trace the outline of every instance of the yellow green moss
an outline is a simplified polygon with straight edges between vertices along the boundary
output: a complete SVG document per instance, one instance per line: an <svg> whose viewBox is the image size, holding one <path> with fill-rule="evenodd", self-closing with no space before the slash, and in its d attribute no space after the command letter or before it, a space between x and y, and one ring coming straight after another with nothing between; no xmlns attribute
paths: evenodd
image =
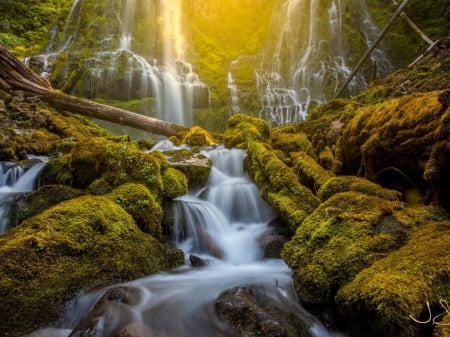
<svg viewBox="0 0 450 337"><path fill-rule="evenodd" d="M181 144L186 144L193 147L195 146L202 147L217 144L217 142L211 134L207 131L199 126L192 126L187 133L183 135L183 137L181 141Z"/></svg>
<svg viewBox="0 0 450 337"><path fill-rule="evenodd" d="M367 195L374 196L389 200L401 200L401 193L397 191L383 188L381 186L366 179L354 176L337 176L330 179L322 185L318 191L317 195L323 202L335 194L342 192L349 191L354 191L362 193Z"/></svg>
<svg viewBox="0 0 450 337"><path fill-rule="evenodd" d="M163 197L170 199L172 199L182 195L186 194L188 190L188 180L186 176L180 171L176 169L170 167L162 172L163 188Z"/></svg>
<svg viewBox="0 0 450 337"><path fill-rule="evenodd" d="M81 188L85 188L100 177L114 187L129 182L141 183L147 186L151 190L160 195L163 188L161 173L161 159L149 153L141 151L135 143L123 142L118 143L102 138L90 138L78 143L71 152L70 168L74 179L73 186Z"/></svg>
<svg viewBox="0 0 450 337"><path fill-rule="evenodd" d="M332 172L325 169L314 160L314 159L304 152L296 152L291 154L293 161L293 169L299 179L300 183L301 183L309 188L315 193L317 193L318 189L322 186L329 180L335 176Z"/></svg>
<svg viewBox="0 0 450 337"><path fill-rule="evenodd" d="M0 236L0 259L2 263L0 267L0 307L0 318L2 322L2 333L17 336L57 320L65 302L74 296L80 289L98 284L128 280L167 269L167 260L162 247L157 240L139 230L130 216L118 205L106 197L84 196L63 202L25 221L19 226Z"/></svg>
<svg viewBox="0 0 450 337"><path fill-rule="evenodd" d="M270 134L269 126L266 120L261 119L249 116L249 115L238 114L231 117L227 123L227 128L223 136L224 145L228 148L236 147L246 149L249 141L265 141L269 138Z"/></svg>
<svg viewBox="0 0 450 337"><path fill-rule="evenodd" d="M248 154L252 164L246 163L246 167L259 187L262 197L275 207L284 220L287 221L291 228L295 230L301 223L305 217L309 214L319 205L319 201L308 188L300 184L295 173L281 160L278 157L274 151L268 150L269 146L256 142L251 142L248 146Z"/></svg>
<svg viewBox="0 0 450 337"><path fill-rule="evenodd" d="M43 181L47 184L52 184L71 185L73 181L73 176L70 167L71 155L62 155L64 156L50 158L43 168L41 172L41 177Z"/></svg>
<svg viewBox="0 0 450 337"><path fill-rule="evenodd" d="M307 137L304 133L290 133L276 132L271 135L270 139L270 143L273 148L282 151L286 154L288 154L291 152L298 152L302 151L306 152L310 146L310 143Z"/></svg>
<svg viewBox="0 0 450 337"><path fill-rule="evenodd" d="M135 222L142 231L151 235L158 240L162 240L162 231L161 222L163 215L163 211L160 204L155 199L155 198L145 185L132 183L126 183L114 189L113 192L107 195L106 196L118 204L129 214L130 214Z"/></svg>
<svg viewBox="0 0 450 337"><path fill-rule="evenodd" d="M337 290L349 282L361 271L376 261L405 244L412 230L431 222L445 219L443 212L433 207L403 208L401 203L357 192L343 192L334 195L324 202L310 215L303 222L290 242L285 245L282 256L293 271L295 288L301 300L321 306L332 303Z"/></svg>
<svg viewBox="0 0 450 337"><path fill-rule="evenodd" d="M444 309L439 303L440 300L448 301L450 297L450 252L448 248L450 240L450 221L446 221L430 223L416 230L406 245L397 251L378 261L369 268L358 274L355 279L340 290L337 295L337 302L342 313L352 330L366 336L388 337L392 336L405 337L422 336L424 332L433 328L432 323L420 324L414 321L411 316L423 322L429 315L427 307L427 300L431 305L431 316L434 317L442 313ZM442 331L446 328L442 326L438 330Z"/></svg>

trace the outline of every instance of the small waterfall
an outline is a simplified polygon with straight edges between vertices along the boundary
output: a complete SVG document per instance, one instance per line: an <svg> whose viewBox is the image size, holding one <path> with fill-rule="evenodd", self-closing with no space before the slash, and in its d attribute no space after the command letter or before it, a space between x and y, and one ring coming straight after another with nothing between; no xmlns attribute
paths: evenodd
<svg viewBox="0 0 450 337"><path fill-rule="evenodd" d="M274 12L268 41L261 52L260 64L256 71L256 84L261 107L258 117L267 119L274 126L299 122L307 116L311 104L321 104L334 97L353 70L352 67L364 53L365 46L352 38L352 34L369 46L380 32L370 15L365 1L333 0L285 0ZM378 77L386 76L393 69L381 46L370 55ZM354 95L367 87L373 72L369 74L362 72L355 76L348 87L349 94ZM239 59L234 62L239 67ZM362 49L361 55L357 52Z"/></svg>
<svg viewBox="0 0 450 337"><path fill-rule="evenodd" d="M259 244L259 238L270 230L268 223L276 216L273 209L261 199L255 186L243 171L242 164L246 154L243 150L218 148L201 152L213 161L213 168L208 184L174 200L172 213L174 219L173 237L175 244L185 252L186 257L195 255L205 262L203 267L193 268L187 263L173 272L153 275L118 285L95 290L76 299L67 309L59 329L51 331L59 336L72 336L91 335L88 331L95 331L95 336L110 337L120 326L137 324L158 336L206 337L217 336L231 337L235 335L225 323L219 320L215 312L214 303L218 296L226 290L240 286L257 285L263 288L266 294L284 308L290 308L309 328L311 337L336 337L344 335L329 332L319 322L296 303L293 295L292 282L289 269L281 259L265 259ZM93 310L109 292L124 291L128 299L127 304L118 302L102 309ZM168 140L155 146L159 149L169 149ZM95 312L95 318L88 315ZM85 319L90 322L87 327Z"/></svg>
<svg viewBox="0 0 450 337"><path fill-rule="evenodd" d="M238 91L239 92L238 88L234 80L231 72L228 72L227 79L227 86L230 92L231 100L231 114L235 114L240 112Z"/></svg>
<svg viewBox="0 0 450 337"><path fill-rule="evenodd" d="M51 40L43 54L27 58L25 62L40 72L52 73L59 62L64 64L52 80L67 90L72 90L72 94L93 98L100 98L127 101L136 99L145 101L140 105L139 112L164 120L188 126L192 124L192 110L196 107L209 107L209 88L199 78L188 61L187 48L183 32L181 1L125 0L112 4L110 9L105 6L103 19L96 29L99 38L88 49L84 46L86 35L93 34L85 20L93 11L98 12L98 8L92 8L93 4L85 0L75 0L65 22L63 29L59 32L56 25L51 35ZM114 21L118 21L118 25L110 25Z"/></svg>
<svg viewBox="0 0 450 337"><path fill-rule="evenodd" d="M8 216L11 208L16 201L25 193L33 191L37 187L39 174L48 158L29 156L30 160L25 165L8 162L0 162L0 234L4 232L9 228L18 224L11 223L11 222Z"/></svg>

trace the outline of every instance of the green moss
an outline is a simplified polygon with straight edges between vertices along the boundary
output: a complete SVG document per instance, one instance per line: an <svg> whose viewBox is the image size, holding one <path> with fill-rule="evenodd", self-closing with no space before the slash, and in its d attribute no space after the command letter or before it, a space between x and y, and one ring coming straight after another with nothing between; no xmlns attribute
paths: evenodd
<svg viewBox="0 0 450 337"><path fill-rule="evenodd" d="M366 179L353 176L338 176L330 179L323 184L318 191L317 196L323 201L328 199L335 194L342 192L349 191L354 191L365 194L371 196L376 196L388 200L393 200L393 201L401 199L401 193L397 191L383 188L381 186Z"/></svg>
<svg viewBox="0 0 450 337"><path fill-rule="evenodd" d="M159 196L163 188L161 174L161 159L149 153L141 151L135 143L123 142L118 143L102 138L90 138L77 144L73 149L71 153L70 169L74 177L74 186L81 188L85 188L97 179L102 178L112 186L118 186L127 182L132 182L141 183L145 185Z"/></svg>
<svg viewBox="0 0 450 337"><path fill-rule="evenodd" d="M186 176L180 171L176 169L170 167L162 172L163 188L163 195L165 198L172 199L182 195L186 194L188 190L188 180Z"/></svg>
<svg viewBox="0 0 450 337"><path fill-rule="evenodd" d="M297 152L295 153L291 153L291 157L293 158L293 169L296 173L301 183L311 189L315 193L317 193L318 189L322 186L328 181L335 176L333 173L325 169L321 166L311 157L304 152Z"/></svg>
<svg viewBox="0 0 450 337"><path fill-rule="evenodd" d="M107 195L106 196L118 204L129 214L130 214L135 222L142 231L151 235L158 240L162 240L162 232L161 221L163 216L163 212L161 206L146 186L140 184L128 183L120 186L114 189L113 192Z"/></svg>
<svg viewBox="0 0 450 337"><path fill-rule="evenodd" d="M81 196L83 193L68 186L62 185L45 185L26 196L25 200L19 204L16 205L17 209L14 209L13 213L16 214L17 220L17 224L28 218L38 214L51 207L61 202Z"/></svg>
<svg viewBox="0 0 450 337"><path fill-rule="evenodd" d="M269 126L267 121L246 115L238 114L240 115L235 115L230 118L227 123L227 128L224 134L224 145L229 148L234 147L246 149L249 141L266 141L270 134Z"/></svg>
<svg viewBox="0 0 450 337"><path fill-rule="evenodd" d="M437 208L424 206L403 208L401 203L363 194L359 192L343 192L334 195L324 202L310 215L303 222L298 228L293 238L284 248L282 256L293 271L295 288L301 300L319 306L332 305L334 297L339 289L349 282L360 272L376 261L386 256L404 245L412 231L433 221L439 221L445 218L445 214Z"/></svg>
<svg viewBox="0 0 450 337"><path fill-rule="evenodd" d="M248 154L252 164L246 164L248 170L259 187L263 198L273 205L282 217L290 226L294 230L300 225L304 218L314 210L318 206L319 201L308 188L300 184L295 173L281 160L278 157L274 151L268 149L270 147L258 142L251 142L248 146Z"/></svg>
<svg viewBox="0 0 450 337"><path fill-rule="evenodd" d="M450 222L448 221L430 223L415 231L406 245L397 251L378 261L369 268L359 273L355 279L340 290L337 296L337 302L345 318L354 331L367 336L393 336L406 337L421 336L426 329L433 329L432 323L418 324L411 319L411 315L417 319L424 321L429 315L426 305L427 301L431 303L432 317L442 313L444 309L439 304L440 300L447 301L450 296L450 254L447 246L450 241ZM438 329L442 331L446 327L442 326Z"/></svg>
<svg viewBox="0 0 450 337"><path fill-rule="evenodd" d="M59 157L50 158L43 168L41 172L41 179L47 184L52 184L71 185L73 181L73 176L70 167L71 155L64 155Z"/></svg>
<svg viewBox="0 0 450 337"><path fill-rule="evenodd" d="M288 154L291 152L297 152L302 151L306 152L310 146L310 143L307 137L304 133L290 133L278 132L274 133L272 132L270 139L270 143L273 148L282 151L286 154Z"/></svg>
<svg viewBox="0 0 450 337"><path fill-rule="evenodd" d="M189 131L184 134L182 140L181 139L181 144L186 144L192 147L202 147L217 144L217 142L214 138L209 132L202 128L198 126L195 126L191 128L190 127Z"/></svg>
<svg viewBox="0 0 450 337"><path fill-rule="evenodd" d="M3 333L17 336L56 321L62 311L64 303L75 295L80 289L95 285L132 279L160 271L167 268L167 261L162 247L155 239L139 230L130 216L119 205L104 197L84 196L61 203L25 221L19 226L0 236L0 258L2 262L0 269L0 299L2 327Z"/></svg>

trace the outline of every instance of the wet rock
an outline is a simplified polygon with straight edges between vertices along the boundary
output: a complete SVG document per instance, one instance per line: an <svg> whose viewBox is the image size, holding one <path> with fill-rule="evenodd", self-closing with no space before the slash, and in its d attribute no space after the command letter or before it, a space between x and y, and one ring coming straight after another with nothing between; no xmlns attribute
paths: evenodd
<svg viewBox="0 0 450 337"><path fill-rule="evenodd" d="M281 258L281 252L285 244L289 241L288 237L284 235L271 233L266 233L268 234L263 235L259 241L262 248L264 252L264 258Z"/></svg>
<svg viewBox="0 0 450 337"><path fill-rule="evenodd" d="M152 329L145 325L141 323L133 323L126 326L113 336L114 337L159 337L160 335L158 334Z"/></svg>
<svg viewBox="0 0 450 337"><path fill-rule="evenodd" d="M215 309L219 318L220 319L227 322L243 337L269 336L274 337L311 337L307 321L308 319L303 320L294 313L289 311L289 304L278 302L274 297L269 295L263 287L254 285L249 286L237 287L221 294L215 303Z"/></svg>
<svg viewBox="0 0 450 337"><path fill-rule="evenodd" d="M193 267L203 267L207 265L209 263L203 259L195 255L190 255L189 260L190 262Z"/></svg>

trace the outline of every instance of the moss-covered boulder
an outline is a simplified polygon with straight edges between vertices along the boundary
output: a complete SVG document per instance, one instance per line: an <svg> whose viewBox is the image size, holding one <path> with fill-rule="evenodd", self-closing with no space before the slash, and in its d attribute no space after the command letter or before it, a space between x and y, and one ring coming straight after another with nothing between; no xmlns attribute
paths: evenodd
<svg viewBox="0 0 450 337"><path fill-rule="evenodd" d="M148 233L158 240L162 240L162 229L161 222L163 215L163 211L161 205L157 202L155 198L145 185L132 183L128 183L120 186L115 189L111 193L106 196L121 206L127 213L131 215L133 219L142 231Z"/></svg>
<svg viewBox="0 0 450 337"><path fill-rule="evenodd" d="M0 304L0 319L2 323L2 333L12 336L19 336L29 331L54 322L58 319L65 302L74 296L80 289L95 285L127 280L158 272L167 268L167 259L160 243L151 236L142 232L135 224L131 216L112 200L99 196L84 196L63 202L37 215L26 220L19 226L0 236Z"/></svg>
<svg viewBox="0 0 450 337"><path fill-rule="evenodd" d="M450 153L449 141L450 137L450 130L448 126L450 119L450 91L443 90L403 96L387 100L380 103L359 108L354 117L345 128L337 144L336 154L342 163L342 169L345 174L359 174L370 180L376 180L386 186L404 189L414 187L432 193L432 199L450 210L449 200L450 180L446 174L449 163Z"/></svg>
<svg viewBox="0 0 450 337"><path fill-rule="evenodd" d="M377 184L366 179L354 176L336 176L326 181L320 188L317 193L317 196L323 201L325 201L337 193L349 191L353 191L365 194L370 196L374 196L389 200L401 200L401 193L395 190L388 189L384 188Z"/></svg>
<svg viewBox="0 0 450 337"><path fill-rule="evenodd" d="M188 192L188 178L181 171L171 167L169 167L162 172L163 188L163 197L170 199L172 199L185 194Z"/></svg>
<svg viewBox="0 0 450 337"><path fill-rule="evenodd" d="M450 235L450 220L439 222L432 222L416 230L406 245L397 251L376 262L369 268L362 271L350 282L337 293L337 302L350 330L357 335L366 336L389 337L393 336L404 337L431 336L431 330L435 329L433 336L449 336L449 315L448 300L450 296L450 253L449 249ZM426 307L430 302L430 310ZM417 321L426 322L421 324Z"/></svg>
<svg viewBox="0 0 450 337"><path fill-rule="evenodd" d="M281 217L294 231L311 212L320 204L319 200L308 188L299 183L296 175L276 154L269 146L262 143L252 142L248 146L248 153L251 164L246 163L247 169L260 189L262 197L272 205L277 210Z"/></svg>
<svg viewBox="0 0 450 337"><path fill-rule="evenodd" d="M142 183L159 196L162 194L163 186L161 175L161 166L167 163L161 163L162 157L153 155L140 150L136 144L131 142L116 142L103 138L91 138L83 141L78 142L71 152L70 169L74 178L73 185L78 188L87 188L90 184L99 179L103 180L113 188L128 182Z"/></svg>
<svg viewBox="0 0 450 337"><path fill-rule="evenodd" d="M193 127L189 129L189 131L184 134L182 138L180 143L182 144L186 144L192 147L202 147L217 144L217 142L212 135L208 131L203 128L199 126L193 126Z"/></svg>
<svg viewBox="0 0 450 337"><path fill-rule="evenodd" d="M269 123L265 120L249 116L249 115L238 114L233 116L228 119L226 132L224 132L223 139L225 147L230 148L234 147L239 148L246 149L249 141L256 141L263 142L267 141L270 135Z"/></svg>
<svg viewBox="0 0 450 337"><path fill-rule="evenodd" d="M304 152L294 152L296 153L291 153L293 170L295 171L300 182L301 183L311 189L315 193L317 193L318 189L335 175L330 171L325 169L310 156Z"/></svg>
<svg viewBox="0 0 450 337"><path fill-rule="evenodd" d="M306 152L311 145L305 133L298 132L300 133L290 132L288 133L279 131L277 132L272 132L270 139L270 143L273 148L282 151L287 155L292 152L299 152L301 151ZM286 126L285 128L281 130L286 130ZM287 129L291 131L293 130Z"/></svg>
<svg viewBox="0 0 450 337"><path fill-rule="evenodd" d="M182 149L178 150L163 151L171 167L183 173L187 178L190 186L203 185L208 181L211 171L212 161L203 154L187 149ZM163 177L167 191L170 195L169 189L177 187L173 185L170 187L170 180L175 177L175 172L169 170Z"/></svg>
<svg viewBox="0 0 450 337"><path fill-rule="evenodd" d="M282 255L285 260L292 270L295 288L302 301L318 307L333 305L334 297L339 289L352 280L361 271L368 267L375 261L385 256L405 244L412 230L424 225L429 222L446 218L439 208L421 206L409 208L403 208L401 203L357 192L344 192L333 195L304 220L289 243L285 245Z"/></svg>

